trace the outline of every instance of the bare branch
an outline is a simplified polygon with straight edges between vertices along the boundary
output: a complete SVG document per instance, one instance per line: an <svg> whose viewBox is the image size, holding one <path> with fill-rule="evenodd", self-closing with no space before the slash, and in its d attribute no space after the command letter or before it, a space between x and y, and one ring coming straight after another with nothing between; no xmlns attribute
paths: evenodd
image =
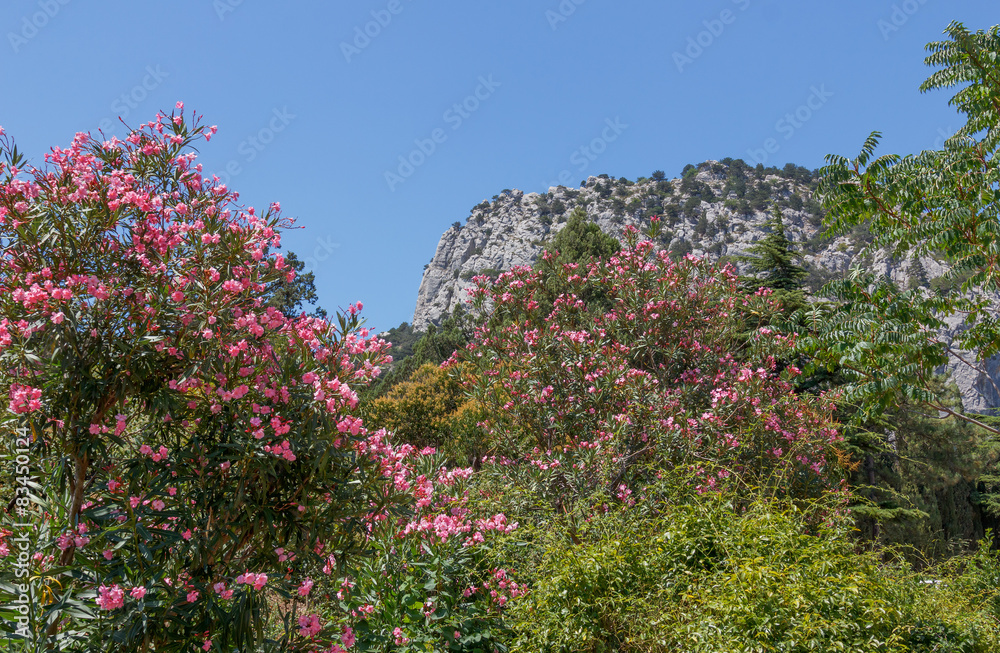
<svg viewBox="0 0 1000 653"><path fill-rule="evenodd" d="M995 435L1000 436L1000 428L990 426L965 414L958 412L949 407L932 402L928 402L929 406L935 409L948 414L961 420L974 424Z"/></svg>
<svg viewBox="0 0 1000 653"><path fill-rule="evenodd" d="M960 353L949 345L945 345L945 350L960 361L987 378L997 394L997 397L1000 397L1000 388L987 371L973 363L971 363L964 358Z"/></svg>

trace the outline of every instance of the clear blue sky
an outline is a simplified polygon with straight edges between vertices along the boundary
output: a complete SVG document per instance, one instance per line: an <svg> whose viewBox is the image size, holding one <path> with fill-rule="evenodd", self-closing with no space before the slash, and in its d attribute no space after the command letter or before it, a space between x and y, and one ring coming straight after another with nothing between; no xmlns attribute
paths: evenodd
<svg viewBox="0 0 1000 653"><path fill-rule="evenodd" d="M208 170L231 173L230 185L252 206L276 201L305 228L286 234L285 246L309 261L327 310L361 299L370 325L382 330L411 318L423 266L431 259L441 233L454 221L464 221L472 206L508 187L541 192L565 170L571 185L599 172L636 179L660 168L675 177L685 164L726 157L745 158L774 138L767 164L819 167L827 153L854 155L870 130L885 132L883 152L905 153L931 147L961 122L943 94L920 95L917 87L928 74L922 48L955 19L977 30L1000 22L995 0L848 0L817 2L766 0L501 0L380 0L273 2L254 0L100 0L8 0L0 6L3 41L0 45L0 124L37 163L51 145L67 146L74 133L116 123L119 115L134 124L182 100L220 128L200 157ZM401 155L418 165L400 169Z"/></svg>

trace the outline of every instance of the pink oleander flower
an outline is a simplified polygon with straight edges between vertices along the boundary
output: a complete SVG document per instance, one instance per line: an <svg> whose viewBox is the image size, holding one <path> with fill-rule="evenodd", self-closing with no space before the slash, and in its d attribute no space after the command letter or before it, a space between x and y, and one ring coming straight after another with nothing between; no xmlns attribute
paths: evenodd
<svg viewBox="0 0 1000 653"><path fill-rule="evenodd" d="M102 610L112 610L123 607L124 603L124 591L116 584L109 587L102 585L98 587L98 597L96 601L98 606Z"/></svg>
<svg viewBox="0 0 1000 653"><path fill-rule="evenodd" d="M57 547L61 551L65 551L72 546L73 538L72 534L68 533L64 533L57 538Z"/></svg>
<svg viewBox="0 0 1000 653"><path fill-rule="evenodd" d="M322 628L317 614L301 615L298 620L299 628L299 632L302 637L308 637L310 638L316 635Z"/></svg>
<svg viewBox="0 0 1000 653"><path fill-rule="evenodd" d="M248 571L247 573L239 575L236 579L237 584L246 584L251 585L258 591L262 589L266 584L268 580L268 576L265 574L256 574Z"/></svg>
<svg viewBox="0 0 1000 653"><path fill-rule="evenodd" d="M42 390L38 388L17 384L16 383L11 385L9 392L9 410L17 414L21 414L33 412L41 408L41 402Z"/></svg>
<svg viewBox="0 0 1000 653"><path fill-rule="evenodd" d="M141 600L146 595L147 591L145 587L137 586L132 588L129 594L133 598L137 600Z"/></svg>
<svg viewBox="0 0 1000 653"><path fill-rule="evenodd" d="M213 589L222 599L227 600L231 598L234 593L232 589L227 589L225 583L221 582L213 584Z"/></svg>

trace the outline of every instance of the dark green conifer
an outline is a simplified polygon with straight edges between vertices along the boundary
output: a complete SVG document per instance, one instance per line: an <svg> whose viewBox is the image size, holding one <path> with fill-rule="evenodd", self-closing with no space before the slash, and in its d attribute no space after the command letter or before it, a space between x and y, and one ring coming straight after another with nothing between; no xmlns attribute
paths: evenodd
<svg viewBox="0 0 1000 653"><path fill-rule="evenodd" d="M571 213L565 226L555 235L547 249L552 252L558 252L557 262L564 264L569 263L587 264L596 260L606 259L620 251L621 245L616 239L602 231L600 227L589 219L585 211L578 206Z"/></svg>
<svg viewBox="0 0 1000 653"><path fill-rule="evenodd" d="M749 274L741 278L748 291L755 291L762 287L771 289L775 300L780 304L782 314L786 317L795 311L807 307L803 286L809 272L796 262L800 258L793 243L785 234L782 212L775 206L771 218L763 225L767 233L762 239L750 246L746 255L736 257L737 261L748 263Z"/></svg>

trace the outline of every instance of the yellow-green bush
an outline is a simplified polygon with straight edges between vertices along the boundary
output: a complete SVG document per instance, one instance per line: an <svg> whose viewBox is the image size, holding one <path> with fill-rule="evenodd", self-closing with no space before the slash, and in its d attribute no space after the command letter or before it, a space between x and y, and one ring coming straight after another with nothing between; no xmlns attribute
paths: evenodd
<svg viewBox="0 0 1000 653"><path fill-rule="evenodd" d="M454 462L461 465L469 464L482 454L482 437L476 423L480 419L478 405L466 396L457 378L437 365L426 363L417 369L409 379L396 385L384 396L376 398L366 406L366 423L375 424L395 433L395 439L421 448L430 446L442 451Z"/></svg>
<svg viewBox="0 0 1000 653"><path fill-rule="evenodd" d="M775 500L757 500L743 510L721 495L669 508L655 519L637 519L624 510L602 516L583 543L551 541L543 562L533 573L532 594L513 606L510 618L518 637L511 650L598 653L609 651L762 652L850 651L857 652L949 651L973 653L1000 650L996 580L1000 580L1000 562L986 551L962 569L952 566L940 584L923 582L905 563L886 563L878 553L856 552L852 545L849 517L836 514L837 506L826 500L803 508Z"/></svg>

